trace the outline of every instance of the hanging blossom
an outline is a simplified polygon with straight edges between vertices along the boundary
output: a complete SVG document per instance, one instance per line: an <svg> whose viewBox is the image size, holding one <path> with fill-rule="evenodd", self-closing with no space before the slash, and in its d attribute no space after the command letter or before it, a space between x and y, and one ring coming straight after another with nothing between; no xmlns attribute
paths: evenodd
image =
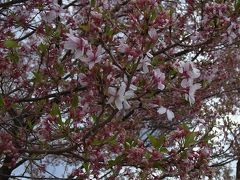
<svg viewBox="0 0 240 180"><path fill-rule="evenodd" d="M58 17L62 17L60 16L66 12L58 3L57 0L55 0L52 4L51 10L47 12L46 13L41 15L42 19L46 22L50 24L51 23Z"/></svg>
<svg viewBox="0 0 240 180"><path fill-rule="evenodd" d="M190 104L191 105L195 103L195 94L197 90L201 88L201 84L199 83L194 84L194 79L198 78L200 75L200 70L196 68L193 62L181 62L176 65L179 72L182 73L185 77L181 82L181 86L184 88L189 89L188 94L185 94L185 98Z"/></svg>
<svg viewBox="0 0 240 180"><path fill-rule="evenodd" d="M70 50L74 51L75 53L75 58L82 58L84 54L84 50L87 44L87 41L82 38L75 37L72 33L71 31L70 34L68 34L67 33L68 37L67 41L64 42L64 48Z"/></svg>
<svg viewBox="0 0 240 180"><path fill-rule="evenodd" d="M117 49L120 53L126 53L130 51L130 49L128 45L124 42L124 39L122 39L121 38L120 43Z"/></svg>
<svg viewBox="0 0 240 180"><path fill-rule="evenodd" d="M202 87L200 83L195 83L197 84L192 84L189 88L189 93L187 94L185 94L185 99L189 101L190 105L194 104L195 102L195 95L196 91Z"/></svg>
<svg viewBox="0 0 240 180"><path fill-rule="evenodd" d="M104 53L104 50L100 44L97 48L97 50L94 50L91 48L86 52L87 58L83 58L82 61L86 63L87 65L88 63L89 69L92 69L95 64L101 62L102 58L102 54Z"/></svg>
<svg viewBox="0 0 240 180"><path fill-rule="evenodd" d="M154 77L158 85L158 89L162 90L166 87L165 86L163 83L165 79L165 74L161 72L162 71L158 68L159 69L155 69L154 72Z"/></svg>
<svg viewBox="0 0 240 180"><path fill-rule="evenodd" d="M117 49L118 52L125 54L131 57L129 58L132 59L132 57L138 57L136 56L140 55L137 49L132 47L129 47L128 43L127 45L126 43L126 39L124 38L120 40L120 43Z"/></svg>
<svg viewBox="0 0 240 180"><path fill-rule="evenodd" d="M177 62L176 65L175 65L180 73L185 73L189 78L194 79L198 78L200 75L200 70L195 67L194 63L190 61L191 62L184 62L180 61L182 62Z"/></svg>
<svg viewBox="0 0 240 180"><path fill-rule="evenodd" d="M171 121L172 121L172 120L175 116L173 112L169 109L166 108L162 106L160 107L159 107L157 111L159 114L163 114L166 113L167 115L168 120Z"/></svg>
<svg viewBox="0 0 240 180"><path fill-rule="evenodd" d="M149 72L148 66L151 66L151 58L154 56L152 54L148 52L140 61L140 64L138 65L138 69L142 68L143 71L141 71L145 74Z"/></svg>
<svg viewBox="0 0 240 180"><path fill-rule="evenodd" d="M87 76L85 74L81 73L79 73L78 77L78 81L80 85L84 87L88 85L87 78Z"/></svg>
<svg viewBox="0 0 240 180"><path fill-rule="evenodd" d="M158 35L156 29L154 28L150 28L148 32L148 34L152 40L156 41L158 39Z"/></svg>
<svg viewBox="0 0 240 180"><path fill-rule="evenodd" d="M126 90L127 86L125 82L122 82L119 88L114 87L110 87L108 88L108 92L110 96L108 103L110 104L114 102L116 107L120 110L124 109L128 109L132 106L126 101L131 98L135 95L133 90L131 89L127 91Z"/></svg>

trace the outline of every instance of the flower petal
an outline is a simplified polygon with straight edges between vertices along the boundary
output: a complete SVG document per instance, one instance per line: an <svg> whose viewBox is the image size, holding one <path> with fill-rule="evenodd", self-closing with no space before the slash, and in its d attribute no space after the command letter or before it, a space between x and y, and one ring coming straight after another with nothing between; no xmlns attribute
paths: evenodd
<svg viewBox="0 0 240 180"><path fill-rule="evenodd" d="M161 106L162 107L158 108L157 112L160 114L162 114L166 113L166 109L167 110L165 107Z"/></svg>
<svg viewBox="0 0 240 180"><path fill-rule="evenodd" d="M173 121L171 120L175 117L173 112L172 111L168 109L167 112L167 117L169 121Z"/></svg>
<svg viewBox="0 0 240 180"><path fill-rule="evenodd" d="M123 101L124 109L130 109L131 107L129 103L125 100Z"/></svg>
<svg viewBox="0 0 240 180"><path fill-rule="evenodd" d="M119 98L116 98L115 103L115 104L118 110L119 108L119 110L123 109L123 102L122 104L123 100Z"/></svg>
<svg viewBox="0 0 240 180"><path fill-rule="evenodd" d="M108 93L113 96L117 95L116 94L116 90L117 92L116 88L112 87L109 87L108 89Z"/></svg>
<svg viewBox="0 0 240 180"><path fill-rule="evenodd" d="M107 104L111 104L114 100L114 98L115 97L111 96L108 101Z"/></svg>
<svg viewBox="0 0 240 180"><path fill-rule="evenodd" d="M124 95L125 99L129 99L133 97L135 95L133 91L130 90L124 93L126 94Z"/></svg>
<svg viewBox="0 0 240 180"><path fill-rule="evenodd" d="M163 90L165 87L166 86L161 83L158 83L158 89Z"/></svg>
<svg viewBox="0 0 240 180"><path fill-rule="evenodd" d="M126 89L126 84L123 82L122 82L120 87L118 91L118 95L120 96L124 96Z"/></svg>

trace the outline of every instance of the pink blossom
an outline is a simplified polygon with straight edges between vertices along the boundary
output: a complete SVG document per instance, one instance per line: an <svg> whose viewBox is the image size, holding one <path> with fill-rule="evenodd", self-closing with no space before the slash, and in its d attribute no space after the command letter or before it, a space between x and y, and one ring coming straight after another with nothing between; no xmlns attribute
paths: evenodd
<svg viewBox="0 0 240 180"><path fill-rule="evenodd" d="M138 68L142 68L143 72L144 74L145 72L145 74L149 72L148 66L151 66L151 58L154 56L152 54L148 53L144 56L145 57L140 60L140 64L139 64Z"/></svg>
<svg viewBox="0 0 240 180"><path fill-rule="evenodd" d="M102 19L102 14L98 13L100 12L95 11L91 11L91 14L94 18L98 19Z"/></svg>
<svg viewBox="0 0 240 180"><path fill-rule="evenodd" d="M75 58L79 58L83 57L84 51L85 46L87 45L87 41L82 38L75 37L71 32L69 35L68 33L68 37L67 41L64 42L64 48L70 50L75 51Z"/></svg>
<svg viewBox="0 0 240 180"><path fill-rule="evenodd" d="M92 50L92 48L89 49L86 54L87 56L87 58L83 58L82 61L88 64L90 70L91 69L92 69L95 64L100 62L102 59L102 55L104 52L104 51L101 45L98 46L96 51Z"/></svg>
<svg viewBox="0 0 240 180"><path fill-rule="evenodd" d="M156 40L158 39L158 35L156 29L154 28L150 28L148 32L148 36L149 35L151 39Z"/></svg>
<svg viewBox="0 0 240 180"><path fill-rule="evenodd" d="M158 89L163 90L165 88L165 84L164 86L163 82L165 79L165 74L161 72L159 68L157 69L155 69L154 72L154 76L156 80L158 85Z"/></svg>
<svg viewBox="0 0 240 180"><path fill-rule="evenodd" d="M120 42L120 45L119 45L117 50L122 53L125 53L129 51L129 47L122 39Z"/></svg>
<svg viewBox="0 0 240 180"><path fill-rule="evenodd" d="M199 69L197 69L193 63L194 62L181 62L183 61L179 62L177 68L180 73L184 73L185 72L188 76L190 78L194 79L199 77L200 76L200 72Z"/></svg>
<svg viewBox="0 0 240 180"><path fill-rule="evenodd" d="M127 87L125 83L123 82L122 82L120 87L118 88L120 89L118 89L114 87L109 87L108 89L108 93L111 95L108 101L108 103L110 103L114 102L116 107L120 110L125 109L129 109L131 107L129 103L126 101L135 95L134 94L133 90L130 90L126 91L126 87Z"/></svg>
<svg viewBox="0 0 240 180"><path fill-rule="evenodd" d="M52 23L57 17L60 17L64 12L65 14L65 10L60 6L59 5L57 1L54 1L52 5L51 10L50 10L44 14L41 15L42 19L46 22L48 23Z"/></svg>
<svg viewBox="0 0 240 180"><path fill-rule="evenodd" d="M80 85L85 86L89 85L88 84L88 82L86 80L87 76L85 74L81 73L79 75L79 81Z"/></svg>

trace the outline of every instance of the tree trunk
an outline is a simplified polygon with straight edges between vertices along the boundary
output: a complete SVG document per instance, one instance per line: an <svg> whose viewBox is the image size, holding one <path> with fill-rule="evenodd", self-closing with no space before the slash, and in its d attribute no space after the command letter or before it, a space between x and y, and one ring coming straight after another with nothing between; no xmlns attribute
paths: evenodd
<svg viewBox="0 0 240 180"><path fill-rule="evenodd" d="M10 175L11 175L13 169L8 167L8 164L11 163L11 157L8 156L4 159L3 164L3 165L0 169L0 180L8 180Z"/></svg>

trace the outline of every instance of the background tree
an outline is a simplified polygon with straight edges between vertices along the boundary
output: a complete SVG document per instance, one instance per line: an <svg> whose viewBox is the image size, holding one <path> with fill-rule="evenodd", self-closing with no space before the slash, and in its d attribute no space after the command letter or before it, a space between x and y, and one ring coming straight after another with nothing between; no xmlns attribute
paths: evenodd
<svg viewBox="0 0 240 180"><path fill-rule="evenodd" d="M232 0L226 1L217 0L212 2L201 0L171 1L145 0L93 0L89 1L13 0L0 3L0 20L1 24L0 43L1 48L0 53L0 144L1 160L0 175L1 179L18 178L39 178L80 179L95 178L100 179L124 177L141 179L163 179L167 177L194 178L211 177L216 168L239 158L239 123L231 121L227 115L237 113L239 104L239 61L240 57L239 44L240 31L239 22L240 2ZM58 166L59 165L67 167L60 178L48 171L48 166ZM24 173L12 172L19 167L25 167ZM219 131L223 132L220 140Z"/></svg>

